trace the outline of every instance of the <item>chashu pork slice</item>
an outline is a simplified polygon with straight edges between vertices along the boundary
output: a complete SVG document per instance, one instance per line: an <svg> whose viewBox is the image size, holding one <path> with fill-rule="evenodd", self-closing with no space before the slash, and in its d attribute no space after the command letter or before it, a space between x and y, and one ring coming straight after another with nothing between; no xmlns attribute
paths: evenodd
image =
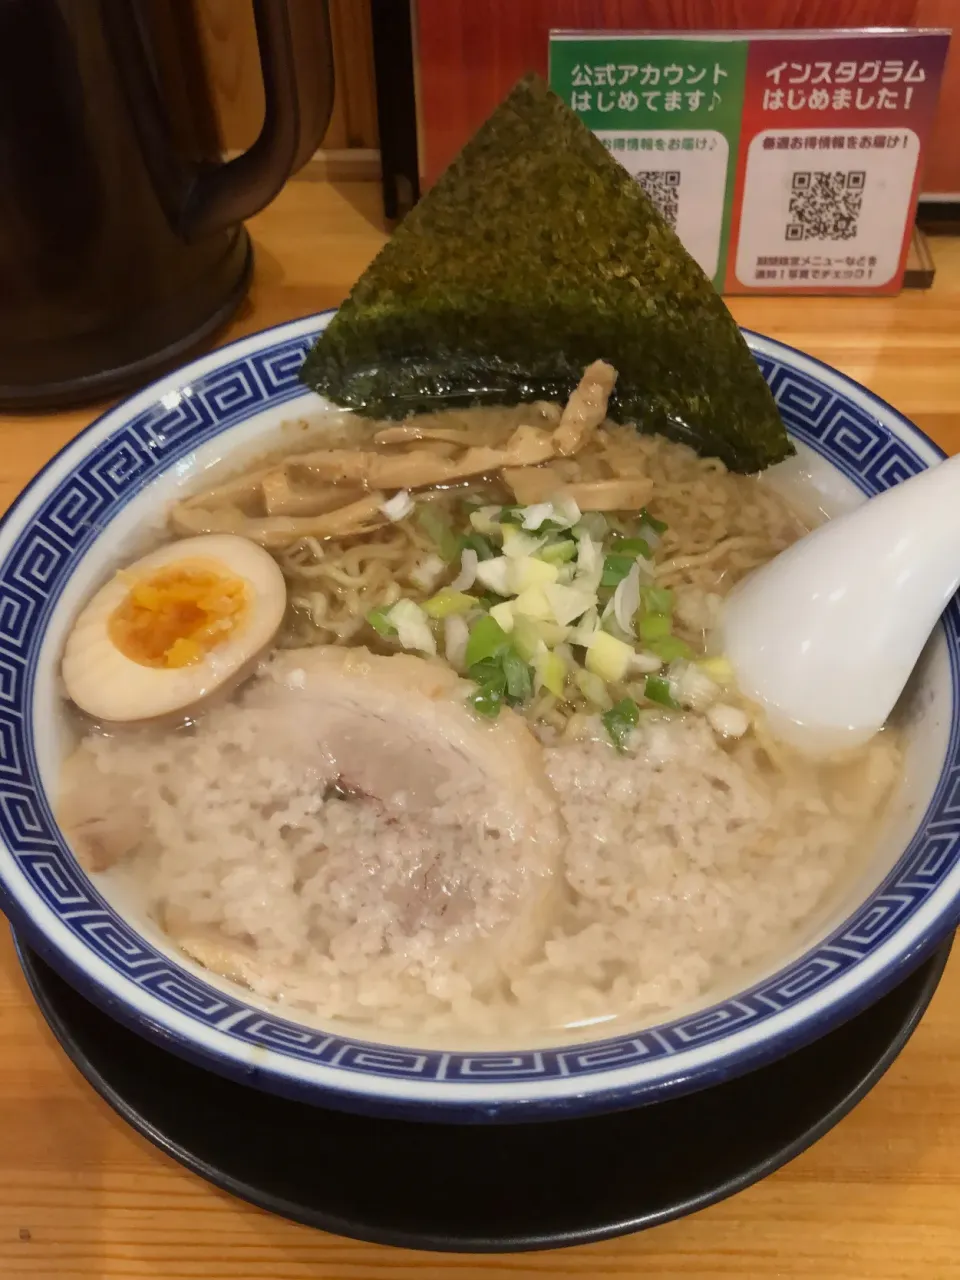
<svg viewBox="0 0 960 1280"><path fill-rule="evenodd" d="M143 838L146 819L145 808L131 791L129 780L119 775L101 772L93 755L83 750L77 750L65 761L61 782L61 796L57 819L70 841L83 868L96 872L107 870L136 849Z"/></svg>
<svg viewBox="0 0 960 1280"><path fill-rule="evenodd" d="M522 718L506 708L492 724L475 717L464 701L470 686L446 666L410 655L377 656L364 649L330 647L279 651L244 688L232 705L212 712L181 740L182 764L189 769L193 751L218 758L222 769L258 766L307 780L327 804L357 805L384 836L364 853L318 847L305 850L318 943L376 919L389 920L382 954L370 959L389 965L403 952L429 990L434 966L440 974L451 965L476 998L508 995L510 982L541 950L564 904L561 828L556 794L546 777L542 749ZM143 759L137 738L120 758L107 750L107 772L88 746L77 751L66 766L59 818L82 864L100 872L138 852L162 846L167 817L178 805L176 778L158 790L149 752L158 730L143 730ZM271 996L296 985L297 973L283 973L216 913L201 927L166 906L162 895L152 908L173 940L202 965ZM248 758L239 762L217 744L224 717L250 725Z"/></svg>
<svg viewBox="0 0 960 1280"><path fill-rule="evenodd" d="M470 978L474 992L490 991L540 951L563 903L560 821L556 794L546 776L542 748L521 716L505 708L493 723L474 716L464 701L470 686L447 667L413 655L378 656L362 648L320 647L279 652L247 695L246 705L282 712L264 721L288 726L295 718L297 750L311 742L324 765L318 772L360 803L377 803L407 827L420 825L433 862L424 868L420 890L406 906L411 932L430 922L441 924L437 943L458 950L460 971Z"/></svg>
<svg viewBox="0 0 960 1280"><path fill-rule="evenodd" d="M279 652L245 702L266 708L289 699L306 720L297 731L315 737L326 764L347 791L377 798L385 805L410 812L424 811L458 796L481 798L489 805L492 824L517 832L556 810L556 800L545 773L542 749L520 715L505 709L495 721L485 721L471 713L464 700L471 687L448 667L406 653L383 657L362 648L325 646Z"/></svg>

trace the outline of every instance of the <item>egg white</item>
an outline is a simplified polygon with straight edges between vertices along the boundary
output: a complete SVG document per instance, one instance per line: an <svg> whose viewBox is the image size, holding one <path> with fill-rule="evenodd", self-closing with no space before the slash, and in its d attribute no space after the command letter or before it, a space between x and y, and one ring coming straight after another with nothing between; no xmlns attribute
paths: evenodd
<svg viewBox="0 0 960 1280"><path fill-rule="evenodd" d="M66 641L61 670L67 694L77 706L98 720L117 722L138 721L189 710L253 662L277 634L286 606L286 587L281 570L269 554L258 545L240 537L226 534L198 536L166 545L130 565L104 585L81 610ZM131 660L116 647L109 635L109 619L130 592L130 575L139 578L187 562L245 582L249 592L246 613L232 633L198 662L179 668L148 667Z"/></svg>

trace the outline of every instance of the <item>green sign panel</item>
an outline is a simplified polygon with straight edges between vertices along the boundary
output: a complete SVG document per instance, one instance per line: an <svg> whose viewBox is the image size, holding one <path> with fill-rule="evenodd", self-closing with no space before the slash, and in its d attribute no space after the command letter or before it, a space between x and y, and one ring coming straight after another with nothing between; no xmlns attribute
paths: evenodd
<svg viewBox="0 0 960 1280"><path fill-rule="evenodd" d="M719 290L723 289L743 100L748 41L743 40L666 38L556 33L551 36L549 68L550 86L568 103L641 184ZM680 198L695 182L700 197L695 201Z"/></svg>

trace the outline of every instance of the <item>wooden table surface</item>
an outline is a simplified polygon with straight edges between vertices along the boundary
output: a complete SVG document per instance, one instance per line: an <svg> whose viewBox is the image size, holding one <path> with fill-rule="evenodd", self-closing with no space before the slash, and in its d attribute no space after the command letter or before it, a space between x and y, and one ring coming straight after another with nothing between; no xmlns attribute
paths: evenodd
<svg viewBox="0 0 960 1280"><path fill-rule="evenodd" d="M478 1258L408 1253L339 1239L284 1222L234 1200L186 1172L132 1131L98 1098L68 1063L31 1001L5 931L0 931L0 1277L4 1280L209 1280L410 1280L414 1275L467 1280L499 1270L518 1280L539 1277L643 1277L648 1280L945 1280L960 1274L960 947L925 1019L907 1049L871 1095L820 1143L766 1181L694 1217L629 1238L560 1252ZM731 302L737 320L829 361L893 403L951 452L960 451L960 241L933 240L938 271L935 288L890 299L744 299ZM376 184L330 185L304 181L291 184L273 206L250 224L258 252L250 299L223 339L336 304L385 238ZM0 417L0 509L48 456L95 415L90 409L54 415Z"/></svg>

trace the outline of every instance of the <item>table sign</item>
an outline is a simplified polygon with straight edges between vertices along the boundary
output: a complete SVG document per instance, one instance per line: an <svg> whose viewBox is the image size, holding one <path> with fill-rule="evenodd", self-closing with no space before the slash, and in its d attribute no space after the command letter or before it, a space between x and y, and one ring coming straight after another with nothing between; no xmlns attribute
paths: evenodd
<svg viewBox="0 0 960 1280"><path fill-rule="evenodd" d="M901 286L914 220L925 141L933 120L950 34L944 30L870 30L677 33L589 31L551 31L549 51L549 82L645 190L720 292L895 294Z"/></svg>

